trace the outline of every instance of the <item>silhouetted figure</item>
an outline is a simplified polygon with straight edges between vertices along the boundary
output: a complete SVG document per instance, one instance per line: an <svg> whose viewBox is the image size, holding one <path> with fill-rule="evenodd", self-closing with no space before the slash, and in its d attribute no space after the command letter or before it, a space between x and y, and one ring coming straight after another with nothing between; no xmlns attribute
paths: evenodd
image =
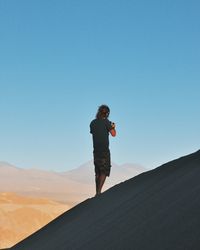
<svg viewBox="0 0 200 250"><path fill-rule="evenodd" d="M106 105L101 105L98 110L96 117L90 124L90 132L93 136L93 151L95 170L96 193L96 196L100 194L104 183L106 178L106 177L110 175L111 162L110 158L109 141L109 132L113 137L116 136L115 124L108 120L109 114L110 114L110 110L108 106Z"/></svg>

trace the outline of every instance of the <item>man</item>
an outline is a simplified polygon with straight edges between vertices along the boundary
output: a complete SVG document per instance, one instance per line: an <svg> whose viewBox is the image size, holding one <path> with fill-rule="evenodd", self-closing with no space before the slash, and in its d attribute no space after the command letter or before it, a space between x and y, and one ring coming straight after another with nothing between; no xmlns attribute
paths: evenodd
<svg viewBox="0 0 200 250"><path fill-rule="evenodd" d="M116 135L115 124L109 121L108 119L110 112L110 108L106 105L101 105L98 110L96 117L90 124L90 133L92 134L93 138L93 151L95 170L96 193L96 197L100 194L105 181L106 177L110 175L111 162L110 158L109 141L109 134L111 134L114 138Z"/></svg>

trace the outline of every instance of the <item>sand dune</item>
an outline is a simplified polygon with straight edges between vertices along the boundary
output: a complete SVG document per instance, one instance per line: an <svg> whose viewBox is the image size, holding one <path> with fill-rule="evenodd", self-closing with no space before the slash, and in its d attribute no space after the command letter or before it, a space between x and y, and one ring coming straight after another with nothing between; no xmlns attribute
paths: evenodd
<svg viewBox="0 0 200 250"><path fill-rule="evenodd" d="M93 163L91 162L83 165L76 169L61 173L50 171L46 171L34 169L24 169L16 167L4 162L0 162L0 248L4 247L8 247L16 243L34 232L65 211L89 197L94 196L95 187L94 184L94 180ZM114 164L112 170L112 175L107 181L104 190L105 190L114 185L146 170L140 166L129 164L125 166L121 166Z"/></svg>
<svg viewBox="0 0 200 250"><path fill-rule="evenodd" d="M98 197L86 200L65 213L31 236L12 248L12 250L53 250L57 249L62 250L71 249L76 250L80 249L95 250L124 250L196 250L200 249L200 235L199 231L200 225L200 151L165 164L154 170L144 173L110 189Z"/></svg>
<svg viewBox="0 0 200 250"><path fill-rule="evenodd" d="M20 196L14 193L7 193L3 192L5 193L0 193L0 248L6 247L10 247L42 227L55 218L70 208L70 206L66 204L62 204L57 202L46 199L29 198Z"/></svg>

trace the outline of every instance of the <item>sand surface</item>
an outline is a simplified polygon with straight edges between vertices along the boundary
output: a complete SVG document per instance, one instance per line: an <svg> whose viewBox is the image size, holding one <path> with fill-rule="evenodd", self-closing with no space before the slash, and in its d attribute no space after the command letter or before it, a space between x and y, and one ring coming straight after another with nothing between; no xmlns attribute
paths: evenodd
<svg viewBox="0 0 200 250"><path fill-rule="evenodd" d="M154 170L139 175L129 180L110 189L97 198L92 198L85 201L68 211L28 238L16 245L12 250L53 250L57 249L62 250L70 249L105 250L175 250L196 250L200 249L200 165L200 151L170 162Z"/></svg>
<svg viewBox="0 0 200 250"><path fill-rule="evenodd" d="M54 219L59 215L68 210L70 207L69 205L56 202L47 199L26 197L20 196L14 193L7 193L3 192L5 193L0 193L0 249L13 246L15 244L25 238L45 225Z"/></svg>

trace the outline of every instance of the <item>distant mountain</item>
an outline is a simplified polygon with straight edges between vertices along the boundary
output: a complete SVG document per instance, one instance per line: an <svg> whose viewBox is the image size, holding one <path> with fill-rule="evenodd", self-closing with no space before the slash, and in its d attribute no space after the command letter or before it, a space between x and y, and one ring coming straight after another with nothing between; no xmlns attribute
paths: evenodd
<svg viewBox="0 0 200 250"><path fill-rule="evenodd" d="M93 163L89 162L83 165L76 169L69 171L60 173L51 171L47 171L34 169L26 169L18 168L9 164L4 162L0 162L0 192L14 192L23 195L34 197L43 197L49 198L56 201L63 202L73 205L78 203L89 197L93 196L95 192L94 175L94 170ZM115 164L113 164L111 172L111 176L107 178L106 183L104 189L105 190L142 172L146 170L141 166L130 164L120 166Z"/></svg>
<svg viewBox="0 0 200 250"><path fill-rule="evenodd" d="M104 249L109 250L133 250L196 250L200 249L200 161L200 151L170 162L156 169L141 174L108 190L98 197L88 199L57 218L46 226L15 246L10 250L64 250L68 249L79 250L85 249L90 250L100 250Z"/></svg>

